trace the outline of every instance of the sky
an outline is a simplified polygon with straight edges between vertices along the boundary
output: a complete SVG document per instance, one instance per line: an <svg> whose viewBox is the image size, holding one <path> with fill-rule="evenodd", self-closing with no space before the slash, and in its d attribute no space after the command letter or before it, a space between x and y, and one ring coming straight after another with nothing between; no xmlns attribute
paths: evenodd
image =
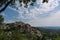
<svg viewBox="0 0 60 40"><path fill-rule="evenodd" d="M18 10L17 10L14 8L12 8L8 6L4 12L2 12L2 14L4 17L4 22L6 23L10 23L18 21L20 21L30 24L32 26L60 26L60 0L49 0L49 2L47 3L42 3L42 0L37 0L34 4L34 6L30 6L28 3L28 8L25 8L23 7L24 5L22 2L23 6L21 8L18 1L15 2L16 6L17 8L18 6Z"/></svg>

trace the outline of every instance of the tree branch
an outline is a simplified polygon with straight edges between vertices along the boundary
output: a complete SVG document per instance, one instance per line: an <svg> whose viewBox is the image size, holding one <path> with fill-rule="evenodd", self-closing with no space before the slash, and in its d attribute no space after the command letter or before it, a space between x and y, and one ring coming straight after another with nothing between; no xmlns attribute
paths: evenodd
<svg viewBox="0 0 60 40"><path fill-rule="evenodd" d="M8 2L7 3L0 11L0 13L4 11L7 7L13 0L11 0Z"/></svg>

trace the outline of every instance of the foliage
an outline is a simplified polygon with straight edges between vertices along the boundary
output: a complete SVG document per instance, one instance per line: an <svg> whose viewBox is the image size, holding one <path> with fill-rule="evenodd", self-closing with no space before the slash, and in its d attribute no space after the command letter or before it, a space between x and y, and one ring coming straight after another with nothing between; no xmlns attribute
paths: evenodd
<svg viewBox="0 0 60 40"><path fill-rule="evenodd" d="M2 25L2 24L4 21L4 19L2 15L0 15L0 29Z"/></svg>
<svg viewBox="0 0 60 40"><path fill-rule="evenodd" d="M17 0L0 0L0 13L4 11L6 9L8 5L12 6L16 8L16 4L15 4ZM22 1L24 5L25 4L24 8L25 7L26 8L27 7L29 2L33 2L32 3L36 2L36 0L18 0L20 5L22 5Z"/></svg>
<svg viewBox="0 0 60 40"><path fill-rule="evenodd" d="M37 0L0 0L0 13L4 11L7 7L9 4L9 6L17 9L16 4L15 5L16 1L19 1L19 5L22 6L24 4L25 4L24 7L27 8L29 3L31 3L29 4L33 6L36 1ZM48 0L43 0L42 3L46 3L44 2L48 3ZM22 5L22 3L23 3L23 4ZM4 6L4 7L3 8L3 6Z"/></svg>
<svg viewBox="0 0 60 40"><path fill-rule="evenodd" d="M5 29L0 29L0 40L39 40L41 38L35 34L33 34L29 32L24 33L20 31L19 29L17 29L17 27L14 29L13 25L8 25L8 28ZM12 26L10 27L10 26ZM6 27L6 26L5 27ZM12 28L11 28L12 27ZM9 30L9 31L8 31Z"/></svg>
<svg viewBox="0 0 60 40"><path fill-rule="evenodd" d="M4 20L4 19L2 15L0 15L0 25Z"/></svg>

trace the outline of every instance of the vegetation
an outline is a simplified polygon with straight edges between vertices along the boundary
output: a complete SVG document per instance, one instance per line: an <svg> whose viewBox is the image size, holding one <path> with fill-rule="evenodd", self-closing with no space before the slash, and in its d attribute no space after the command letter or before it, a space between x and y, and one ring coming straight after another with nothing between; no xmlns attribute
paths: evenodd
<svg viewBox="0 0 60 40"><path fill-rule="evenodd" d="M4 11L6 9L8 5L11 6L15 7L16 9L16 6L14 6L16 1L18 1L16 0L0 0L0 13ZM25 5L24 7L27 8L29 2L33 3L37 1L35 0L17 0L19 1L19 2L21 6L23 2ZM4 4L4 8L3 6Z"/></svg>
<svg viewBox="0 0 60 40"><path fill-rule="evenodd" d="M44 31L44 32L42 30L39 31L39 29L33 28L30 25L27 26L27 24L24 24L22 25L22 24L19 24L19 25L16 24L15 23L11 23L11 24L5 24L3 23L4 19L2 15L0 15L0 40L60 40L60 32L56 32L56 34L52 32L47 32L47 31ZM0 0L0 13L3 12L7 7L9 5L9 6L12 6L15 5L16 0ZM33 6L34 2L36 2L36 0L18 0L20 3L21 6L22 6L22 1L26 5L24 6L26 8L28 7L28 3L31 2L31 4L29 4ZM48 3L48 1L47 0L43 0L43 3L46 2ZM4 5L4 6L3 6ZM29 27L28 26L29 26ZM44 30L44 29L43 29Z"/></svg>
<svg viewBox="0 0 60 40"><path fill-rule="evenodd" d="M1 28L0 29L0 40L60 40L60 32L54 32L56 33L50 32L46 32L48 31L44 32L43 31L30 26L29 24L25 24L23 25L20 21L20 24L16 23L3 24ZM39 31L40 33L38 33ZM6 26L3 26L4 25ZM18 25L19 25L19 26L18 27ZM22 25L22 26L21 27L21 25ZM25 26L24 27L24 25L25 25ZM43 30L44 30L44 29L43 28ZM43 32L41 32L41 31L42 31ZM40 36L39 37L39 35L40 35Z"/></svg>
<svg viewBox="0 0 60 40"><path fill-rule="evenodd" d="M38 32L34 30L38 30L33 28L28 24L26 24L19 22L18 22L16 23L3 24L0 26L0 40L40 40L40 36L36 34L39 34L34 32ZM18 23L19 23L19 24L18 25ZM23 24L24 24L24 25L23 26ZM22 25L22 26L21 27L21 25Z"/></svg>
<svg viewBox="0 0 60 40"><path fill-rule="evenodd" d="M0 15L0 24L3 24L1 23L5 20L4 19L2 15Z"/></svg>
<svg viewBox="0 0 60 40"><path fill-rule="evenodd" d="M22 22L15 22L17 23L13 23L3 24L0 28L0 40L60 40L60 31L58 32L55 31L55 33L51 32L47 31L49 32L45 31L43 31L37 28L33 27L32 27L28 24L26 24ZM44 28L43 30L45 30Z"/></svg>
<svg viewBox="0 0 60 40"><path fill-rule="evenodd" d="M16 1L18 1L16 0L0 0L0 13L4 11L4 10L9 6L7 5L12 6L17 9L15 5L14 7ZM35 0L18 0L19 1L19 3L22 7L22 3L26 5L23 7L27 8L28 7L28 3L31 2L30 5L34 6L32 5L37 1ZM42 3L43 3L47 2L48 4L48 0L43 0ZM4 8L3 6L4 4ZM2 8L1 9L1 7L2 7Z"/></svg>

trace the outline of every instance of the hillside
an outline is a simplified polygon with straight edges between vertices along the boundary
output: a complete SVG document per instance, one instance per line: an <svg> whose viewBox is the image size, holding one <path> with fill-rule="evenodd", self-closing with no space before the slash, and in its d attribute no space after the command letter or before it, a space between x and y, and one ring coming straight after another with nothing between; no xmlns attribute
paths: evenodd
<svg viewBox="0 0 60 40"><path fill-rule="evenodd" d="M40 31L28 24L26 24L22 22L17 22L13 23L3 23L0 28L0 40L41 40L42 35Z"/></svg>
<svg viewBox="0 0 60 40"><path fill-rule="evenodd" d="M40 27L33 27L29 24L22 22L16 22L14 23L4 23L0 25L0 40L60 40L60 29L56 30L57 29L51 29Z"/></svg>

